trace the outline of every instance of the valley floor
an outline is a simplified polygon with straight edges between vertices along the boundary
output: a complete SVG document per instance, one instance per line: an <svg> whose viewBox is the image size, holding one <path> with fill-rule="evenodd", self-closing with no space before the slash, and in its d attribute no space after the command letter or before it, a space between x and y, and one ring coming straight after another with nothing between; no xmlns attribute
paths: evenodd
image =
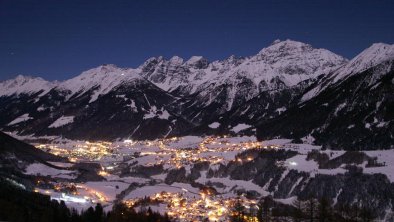
<svg viewBox="0 0 394 222"><path fill-rule="evenodd" d="M271 195L279 202L290 205L297 199L297 195L292 195L293 191L301 181L301 178L293 184L285 198L276 198L274 194L278 187L270 187L271 181L264 186L260 186L253 180L237 179L229 175L225 177L216 175L229 164L252 165L257 157L254 152L260 150L282 150L295 152L291 157L275 161L275 165L283 170L282 176L278 178L277 184L293 171L308 173L311 179L319 175L328 175L347 174L349 165L357 166L364 174L386 174L390 184L394 182L394 150L362 151L368 158L352 160L345 158L346 151L328 150L321 150L321 147L308 144L293 144L290 140L280 139L258 142L255 137L203 137L187 136L187 137L163 139L151 141L135 141L127 140L115 142L95 141L75 141L58 138L47 138L49 142L41 143L33 143L37 148L69 159L69 163L51 162L56 168L40 163L33 163L24 170L26 174L37 176L35 192L46 194L57 200L64 200L69 207L83 210L98 203L102 204L107 211L111 210L114 203L123 202L129 206L139 210L150 208L163 214L167 213L172 218L182 221L202 220L207 218L211 221L227 221L230 213L236 204L241 202L243 206L251 212L257 211L257 204L260 198ZM322 161L313 157L314 152L327 156L324 163L332 163L329 167L323 165ZM86 173L82 175L81 171L76 170L76 165L86 164ZM33 140L39 138L19 138ZM333 198L334 206L338 200ZM93 176L88 174L98 174Z"/></svg>

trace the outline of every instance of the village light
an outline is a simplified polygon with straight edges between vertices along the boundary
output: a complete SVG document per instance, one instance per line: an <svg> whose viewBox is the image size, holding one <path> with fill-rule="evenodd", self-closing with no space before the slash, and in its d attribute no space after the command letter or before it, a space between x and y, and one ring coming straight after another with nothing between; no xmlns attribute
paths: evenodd
<svg viewBox="0 0 394 222"><path fill-rule="evenodd" d="M130 139L126 139L125 141L124 139L124 143L129 143L129 144L134 142Z"/></svg>
<svg viewBox="0 0 394 222"><path fill-rule="evenodd" d="M293 161L289 161L289 164L292 166L296 166L297 164L297 162Z"/></svg>
<svg viewBox="0 0 394 222"><path fill-rule="evenodd" d="M99 171L98 175L99 174L101 176L106 176L109 174L107 172L103 171Z"/></svg>

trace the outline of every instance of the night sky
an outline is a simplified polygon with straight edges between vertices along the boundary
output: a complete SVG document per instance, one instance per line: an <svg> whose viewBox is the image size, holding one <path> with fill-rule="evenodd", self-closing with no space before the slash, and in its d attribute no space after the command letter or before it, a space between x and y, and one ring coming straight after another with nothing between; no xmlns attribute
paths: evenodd
<svg viewBox="0 0 394 222"><path fill-rule="evenodd" d="M187 60L191 55L201 55L211 60L224 59L231 55L247 56L255 54L276 39L291 39L308 43L319 48L326 48L338 54L351 58L375 42L394 43L394 0L355 0L327 0L323 1L311 0L300 1L294 0L283 1L277 0L268 1L226 0L139 1L97 0L92 1L80 0L57 0L39 1L0 0L0 80L11 78L18 74L37 76L50 80L62 80L76 76L83 71L101 64L111 63L123 67L137 67L149 57L162 55L167 58L177 55Z"/></svg>

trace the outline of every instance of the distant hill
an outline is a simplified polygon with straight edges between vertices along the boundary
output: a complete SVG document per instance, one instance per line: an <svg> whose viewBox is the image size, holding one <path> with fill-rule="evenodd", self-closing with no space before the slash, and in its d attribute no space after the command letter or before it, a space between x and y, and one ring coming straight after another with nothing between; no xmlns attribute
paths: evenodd
<svg viewBox="0 0 394 222"><path fill-rule="evenodd" d="M35 162L58 161L63 162L67 160L65 158L56 156L45 152L41 150L36 148L33 146L16 139L0 131L0 155L4 156L9 155L15 156L19 160L25 161L31 163Z"/></svg>

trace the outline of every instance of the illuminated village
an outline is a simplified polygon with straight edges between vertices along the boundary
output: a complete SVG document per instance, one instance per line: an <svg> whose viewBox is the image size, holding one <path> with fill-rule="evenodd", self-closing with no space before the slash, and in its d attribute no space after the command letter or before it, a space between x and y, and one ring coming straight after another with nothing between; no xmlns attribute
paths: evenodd
<svg viewBox="0 0 394 222"><path fill-rule="evenodd" d="M53 142L45 144L36 144L37 148L56 155L68 158L70 164L65 164L72 168L72 164L85 163L99 163L101 168L96 173L103 177L105 181L93 182L74 182L72 170L58 177L57 182L51 182L50 186L43 181L38 181L35 191L49 195L52 199L63 200L70 205L79 208L85 208L96 203L100 203L109 209L115 201L123 201L127 206L142 210L149 207L153 210L168 214L172 218L178 221L200 221L204 219L211 221L227 221L236 202L242 203L251 213L257 209L256 200L247 198L243 195L237 195L231 192L220 193L215 190L193 187L188 184L177 183L169 185L164 183L165 173L152 176L150 178L133 176L120 176L122 164L131 163L143 167L163 166L164 171L184 167L189 170L194 164L209 162L211 166L227 163L231 161L244 162L251 161L253 157L242 158L236 157L238 153L251 149L269 149L280 148L276 145L262 146L262 142L256 142L253 137L237 138L228 138L224 136L203 138L197 137L174 138L151 141L137 141L125 140L121 142L95 142L81 141ZM142 184L120 199L119 193L127 188L130 183ZM256 221L256 217L249 217L247 221Z"/></svg>
<svg viewBox="0 0 394 222"><path fill-rule="evenodd" d="M187 136L187 137L160 139L152 141L138 141L126 140L114 142L96 141L76 141L59 138L46 143L34 144L37 148L67 159L69 162L49 162L52 166L34 163L26 167L26 173L37 177L34 191L47 195L52 199L65 202L68 207L83 210L100 203L106 211L110 211L115 204L122 203L138 212L144 212L148 209L168 216L174 221L228 221L236 215L237 205L241 205L245 214L241 214L244 221L258 221L257 217L262 198L274 197L274 193L292 170L298 171L300 176L305 172L312 178L319 174L344 174L348 171L343 165L332 169L322 169L315 160L307 158L316 151L333 159L346 155L346 151L320 150L321 147L307 144L293 144L291 140L281 139L259 142L253 137L231 137L227 136L213 137L205 137ZM269 188L273 176L266 182L259 184L255 180L242 178L242 173L251 172L255 174L254 169L268 159L276 159L263 167L265 173L277 172L279 176L274 187ZM394 179L391 175L394 164L366 167L365 163L361 163L359 167L364 167L364 171L368 173L385 172L390 180ZM301 180L297 178L288 191L286 199L274 198L275 202L291 206L295 198L292 192ZM368 156L376 156L376 162L389 162L392 151L364 151ZM230 169L245 169L234 176L222 172ZM283 155L282 159L271 155Z"/></svg>

